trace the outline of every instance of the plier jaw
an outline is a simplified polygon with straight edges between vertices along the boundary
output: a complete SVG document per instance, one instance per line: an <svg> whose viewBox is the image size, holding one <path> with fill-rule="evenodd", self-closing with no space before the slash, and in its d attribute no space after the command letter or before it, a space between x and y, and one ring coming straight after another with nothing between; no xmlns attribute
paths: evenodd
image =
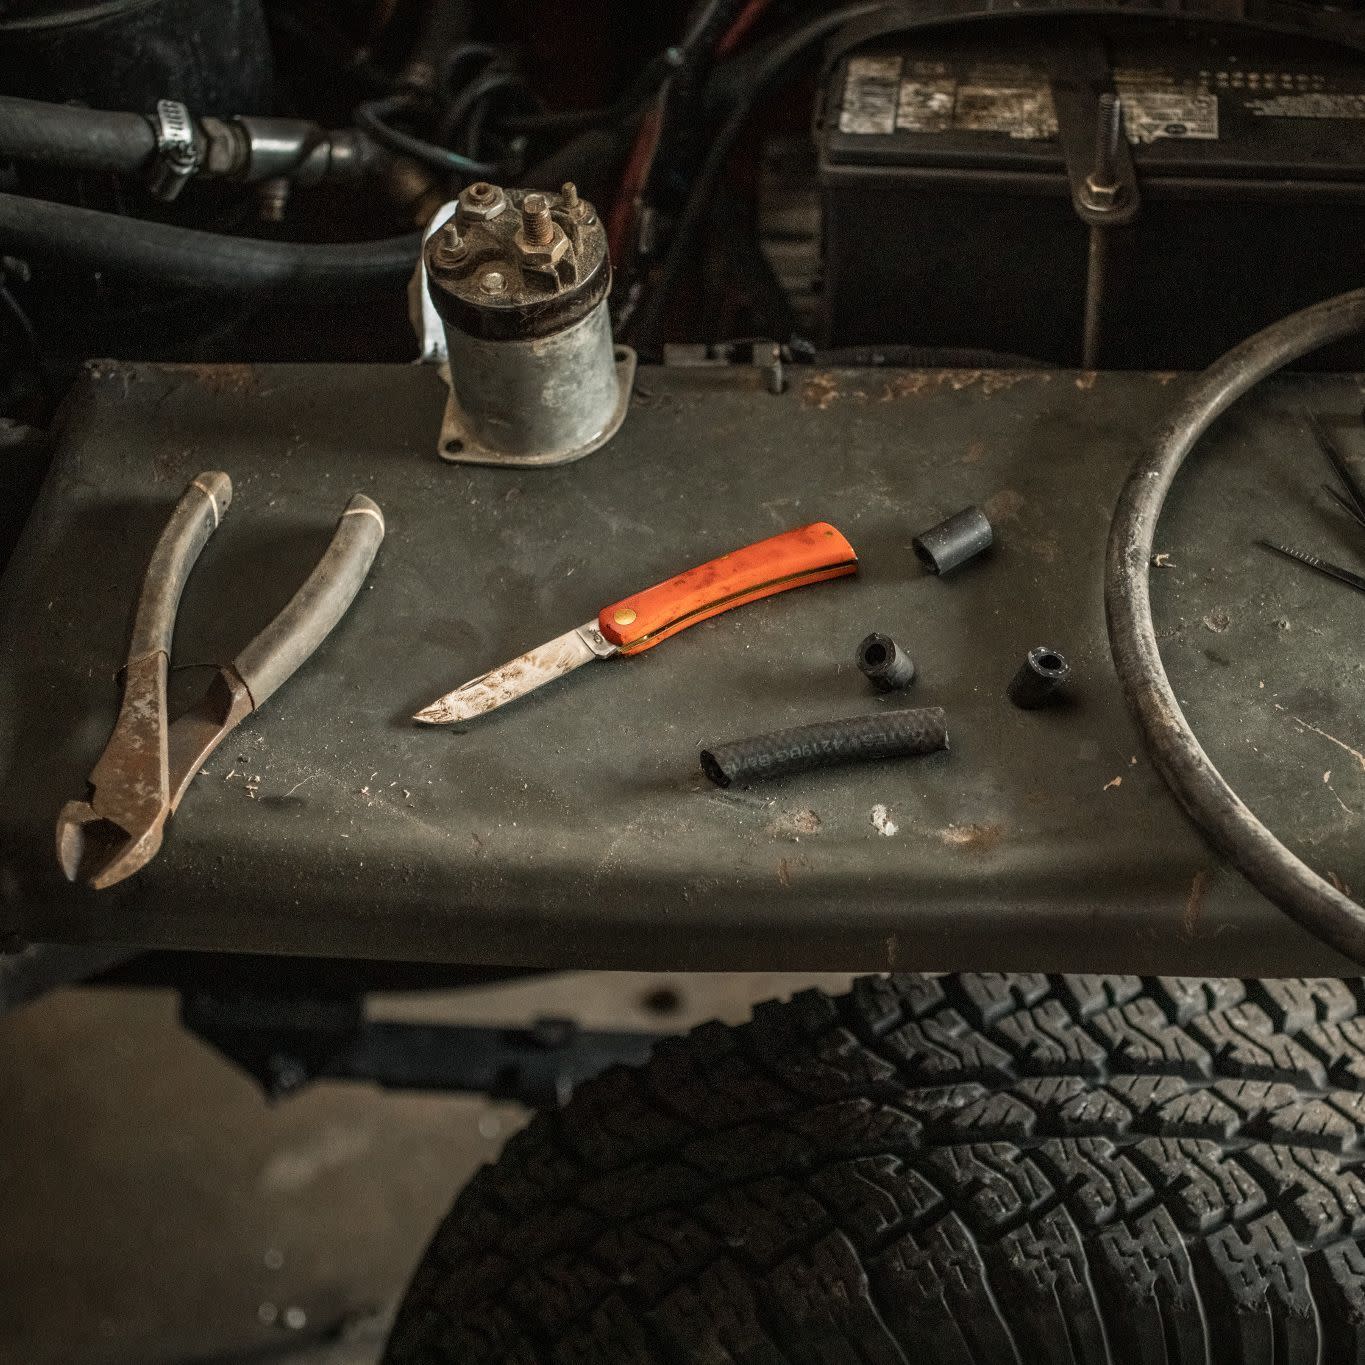
<svg viewBox="0 0 1365 1365"><path fill-rule="evenodd" d="M84 882L94 889L104 889L131 876L149 862L160 849L168 810L163 810L150 825L138 832L127 830L114 821L99 814L91 801L71 800L63 806L57 821L57 854L60 865L69 880Z"/></svg>
<svg viewBox="0 0 1365 1365"><path fill-rule="evenodd" d="M124 671L123 693L118 716L103 754L91 773L87 799L66 802L57 820L57 856L68 879L103 888L133 874L158 851L169 806L167 699L167 655L159 649L128 661Z"/></svg>

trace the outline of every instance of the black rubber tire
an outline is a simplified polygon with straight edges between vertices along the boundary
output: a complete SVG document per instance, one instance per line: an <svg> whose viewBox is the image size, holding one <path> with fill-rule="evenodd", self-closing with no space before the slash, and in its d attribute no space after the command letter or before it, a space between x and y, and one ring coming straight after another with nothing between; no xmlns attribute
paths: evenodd
<svg viewBox="0 0 1365 1365"><path fill-rule="evenodd" d="M419 1267L388 1344L388 1365L572 1362L918 1365L1327 1365L1365 1361L1365 992L1357 981L911 975L863 979L841 1000L815 992L759 1007L742 1028L710 1024L660 1046L644 1068L616 1068L582 1087L562 1111L537 1118L460 1195Z"/></svg>

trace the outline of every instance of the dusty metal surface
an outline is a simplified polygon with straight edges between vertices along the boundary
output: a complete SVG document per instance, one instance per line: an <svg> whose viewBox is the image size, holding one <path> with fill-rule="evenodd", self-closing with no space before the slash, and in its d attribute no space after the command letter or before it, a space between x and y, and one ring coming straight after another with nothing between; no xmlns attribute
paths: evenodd
<svg viewBox="0 0 1365 1365"><path fill-rule="evenodd" d="M1182 381L1169 376L850 371L802 375L780 396L706 368L645 372L623 432L590 462L543 472L438 466L428 452L445 393L425 368L288 367L230 371L106 365L74 401L41 510L0 585L0 922L31 937L493 962L697 967L1110 969L1288 973L1348 970L1256 895L1199 842L1139 749L1109 664L1100 593L1104 542L1115 497L1134 454ZM1178 483L1160 534L1153 590L1165 661L1196 731L1247 802L1324 875L1365 886L1365 662L1359 650L1365 600L1254 545L1264 535L1357 563L1358 529L1326 501L1300 412L1306 405L1345 425L1348 458L1365 453L1355 377L1276 381L1227 417ZM230 471L251 514L206 551L188 590L175 655L186 662L227 659L303 578L329 533L317 488L364 488L386 508L386 551L349 615L296 678L209 762L153 866L101 897L63 883L50 848L54 812L89 768L113 717L129 595L183 480L210 461ZM445 731L412 725L417 705L676 567L818 517L834 522L860 551L861 575L754 604L685 632L660 650L561 680L504 709ZM852 659L857 642L874 628L893 634L915 657L920 676L901 704L944 706L954 738L951 763L891 763L806 774L749 791L715 791L697 766L705 741L881 708ZM945 580L924 573L909 547L914 530L974 501L998 529L992 553ZM1074 702L1021 712L1003 694L1021 656L1041 639L1067 654Z"/></svg>

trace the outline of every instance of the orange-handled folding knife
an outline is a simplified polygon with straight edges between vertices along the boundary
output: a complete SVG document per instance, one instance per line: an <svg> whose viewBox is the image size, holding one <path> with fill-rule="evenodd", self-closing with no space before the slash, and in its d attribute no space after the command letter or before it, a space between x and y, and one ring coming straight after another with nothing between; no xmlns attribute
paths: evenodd
<svg viewBox="0 0 1365 1365"><path fill-rule="evenodd" d="M857 554L836 528L820 521L770 538L725 555L603 608L596 618L464 684L418 712L413 719L428 724L456 723L495 709L588 662L613 655L641 653L695 623L739 605L790 589L857 572Z"/></svg>

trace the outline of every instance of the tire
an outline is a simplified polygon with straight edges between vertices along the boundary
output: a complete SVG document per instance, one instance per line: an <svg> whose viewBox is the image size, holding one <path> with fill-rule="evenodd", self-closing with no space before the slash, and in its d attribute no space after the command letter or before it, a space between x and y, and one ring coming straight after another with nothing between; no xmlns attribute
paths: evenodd
<svg viewBox="0 0 1365 1365"><path fill-rule="evenodd" d="M776 1365L1331 1365L1365 1361L1365 1014L1362 984L1331 979L1266 981L967 975L941 977L863 978L840 1000L814 991L759 1007L744 1027L710 1024L658 1046L647 1066L614 1069L582 1087L563 1111L538 1117L460 1195L417 1271L388 1344L387 1365L567 1362Z"/></svg>

